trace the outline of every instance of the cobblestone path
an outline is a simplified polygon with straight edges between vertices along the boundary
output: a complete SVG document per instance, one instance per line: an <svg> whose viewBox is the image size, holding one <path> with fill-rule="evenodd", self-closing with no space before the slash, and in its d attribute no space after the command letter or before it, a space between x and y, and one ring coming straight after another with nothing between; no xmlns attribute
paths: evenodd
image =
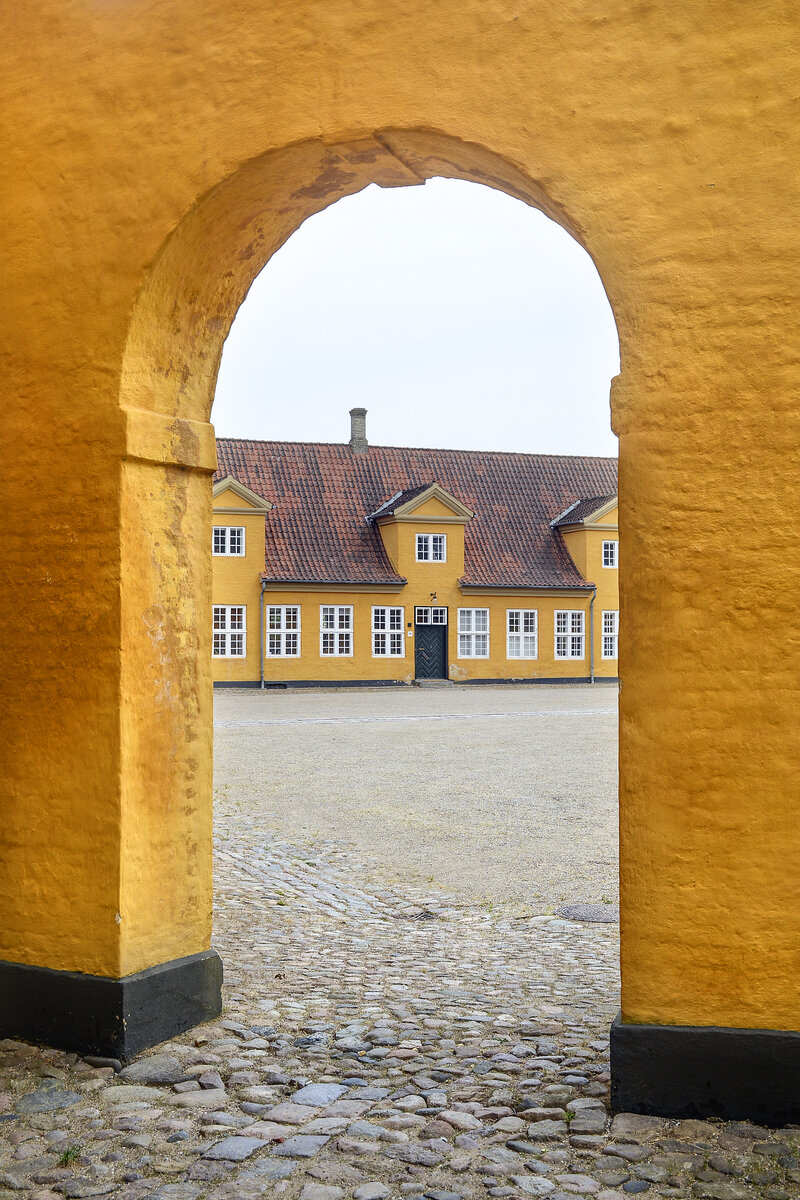
<svg viewBox="0 0 800 1200"><path fill-rule="evenodd" d="M617 1007L617 928L520 915L519 908L473 906L464 897L380 886L370 864L335 842L277 843L252 820L227 819L217 841L216 944L226 963L225 1009L221 1020L180 1035L125 1068L7 1041L0 1043L0 1200L55 1200L112 1195L118 1200L248 1200L276 1195L291 1200L434 1200L591 1195L600 1200L622 1200L629 1194L735 1200L783 1200L800 1195L800 1129L771 1131L744 1124L663 1120L608 1113L608 1028Z"/></svg>

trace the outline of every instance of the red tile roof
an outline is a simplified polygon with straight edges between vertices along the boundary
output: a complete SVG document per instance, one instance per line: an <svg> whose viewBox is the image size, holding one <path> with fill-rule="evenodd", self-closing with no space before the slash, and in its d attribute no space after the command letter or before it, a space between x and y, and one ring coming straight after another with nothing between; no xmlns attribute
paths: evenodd
<svg viewBox="0 0 800 1200"><path fill-rule="evenodd" d="M560 532L548 524L575 501L588 496L614 495L617 484L617 460L608 458L370 446L366 452L354 453L348 445L217 439L219 466L214 481L231 475L275 506L266 518L265 577L272 582L401 584L385 553L379 530L365 518L398 492L413 490L434 480L476 514L465 527L465 585L503 587L583 587L587 585L571 559Z"/></svg>
<svg viewBox="0 0 800 1200"><path fill-rule="evenodd" d="M554 528L582 524L604 505L615 498L615 492L608 495L598 496L582 499L572 504L551 523Z"/></svg>

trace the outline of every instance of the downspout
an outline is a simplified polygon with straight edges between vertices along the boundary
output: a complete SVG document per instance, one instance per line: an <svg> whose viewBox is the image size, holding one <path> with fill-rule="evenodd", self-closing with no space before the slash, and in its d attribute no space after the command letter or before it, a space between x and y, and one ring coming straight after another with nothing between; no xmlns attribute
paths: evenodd
<svg viewBox="0 0 800 1200"><path fill-rule="evenodd" d="M265 676L264 672L265 652L264 608L264 597L266 586L266 582L262 577L261 582L260 615L260 687L263 691L265 687Z"/></svg>
<svg viewBox="0 0 800 1200"><path fill-rule="evenodd" d="M597 589L596 584L593 588L590 603L589 617L590 631L590 683L595 684L594 656L594 627L593 612Z"/></svg>

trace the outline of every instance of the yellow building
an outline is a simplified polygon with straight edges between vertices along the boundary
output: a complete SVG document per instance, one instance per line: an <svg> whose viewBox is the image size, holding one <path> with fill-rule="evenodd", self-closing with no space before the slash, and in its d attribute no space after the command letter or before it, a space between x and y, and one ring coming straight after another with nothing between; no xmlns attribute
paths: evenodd
<svg viewBox="0 0 800 1200"><path fill-rule="evenodd" d="M365 434L365 409L353 409L349 445L218 440L219 467L213 489L213 672L216 685L388 684L440 679L462 682L515 681L585 681L617 678L619 612L616 459L368 446Z"/></svg>

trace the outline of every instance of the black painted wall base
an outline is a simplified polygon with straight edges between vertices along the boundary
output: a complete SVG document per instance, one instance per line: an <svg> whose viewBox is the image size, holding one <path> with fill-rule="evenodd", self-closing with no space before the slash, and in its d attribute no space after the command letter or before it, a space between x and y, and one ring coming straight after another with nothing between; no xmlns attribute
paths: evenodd
<svg viewBox="0 0 800 1200"><path fill-rule="evenodd" d="M771 1127L800 1122L800 1033L753 1029L642 1025L623 1023L618 1015L611 1028L611 1107L616 1111L673 1117L718 1118L749 1121Z"/></svg>
<svg viewBox="0 0 800 1200"><path fill-rule="evenodd" d="M123 978L117 979L0 961L0 1037L10 1037L78 1053L112 1057L126 1061L145 1049L221 1014L222 962L216 952L211 950L161 964Z"/></svg>

